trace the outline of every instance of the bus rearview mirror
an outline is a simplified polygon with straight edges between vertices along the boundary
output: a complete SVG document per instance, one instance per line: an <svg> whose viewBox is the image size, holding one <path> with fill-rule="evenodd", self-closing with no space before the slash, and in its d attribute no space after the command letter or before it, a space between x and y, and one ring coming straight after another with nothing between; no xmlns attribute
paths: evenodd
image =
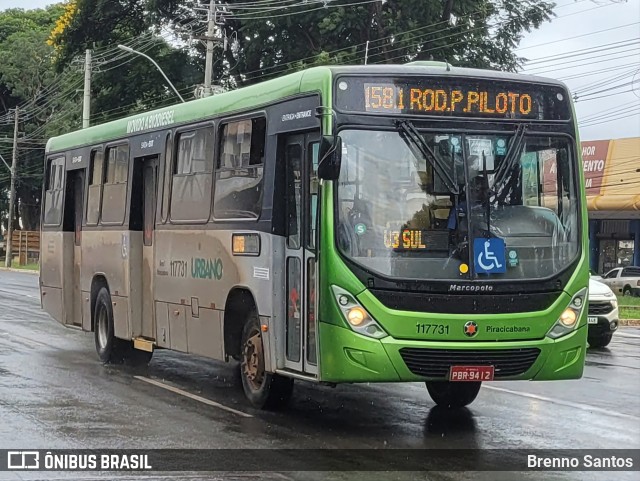
<svg viewBox="0 0 640 481"><path fill-rule="evenodd" d="M342 142L340 136L323 136L320 144L319 155L318 176L324 180L337 180L339 177L341 164Z"/></svg>

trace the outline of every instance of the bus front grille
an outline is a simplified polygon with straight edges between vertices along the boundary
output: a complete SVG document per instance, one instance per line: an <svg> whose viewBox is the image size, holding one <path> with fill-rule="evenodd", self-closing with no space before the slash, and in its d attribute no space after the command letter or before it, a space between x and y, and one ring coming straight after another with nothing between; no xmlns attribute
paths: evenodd
<svg viewBox="0 0 640 481"><path fill-rule="evenodd" d="M490 365L495 367L494 377L499 378L519 375L525 372L534 364L540 353L539 348L480 350L410 348L401 348L400 353L409 370L416 375L432 378L448 378L451 366L473 366Z"/></svg>

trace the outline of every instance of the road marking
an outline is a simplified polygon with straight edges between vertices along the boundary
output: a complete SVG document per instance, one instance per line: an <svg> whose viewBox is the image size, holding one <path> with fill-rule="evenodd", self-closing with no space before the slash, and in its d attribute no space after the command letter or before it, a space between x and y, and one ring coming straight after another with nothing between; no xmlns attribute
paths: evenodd
<svg viewBox="0 0 640 481"><path fill-rule="evenodd" d="M4 331L0 331L0 336L7 338L10 341L26 344L28 346L32 348L44 347L48 348L53 347L49 345L26 337Z"/></svg>
<svg viewBox="0 0 640 481"><path fill-rule="evenodd" d="M163 383L143 376L134 376L134 378L148 383L186 397L200 402L232 413L240 416L249 418L253 417L251 414L245 413L208 399L188 392L183 390Z"/></svg>
<svg viewBox="0 0 640 481"><path fill-rule="evenodd" d="M640 417L617 412L585 404L568 401L542 396L536 394L512 390L493 386L483 385L483 388L516 395L542 401L550 402L556 404L591 412L594 412L620 418L629 419L636 421L640 420Z"/></svg>

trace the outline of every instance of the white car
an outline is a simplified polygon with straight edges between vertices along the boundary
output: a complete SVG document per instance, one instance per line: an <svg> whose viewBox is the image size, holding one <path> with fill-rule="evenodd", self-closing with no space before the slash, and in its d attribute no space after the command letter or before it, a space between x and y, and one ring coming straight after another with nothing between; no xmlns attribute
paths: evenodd
<svg viewBox="0 0 640 481"><path fill-rule="evenodd" d="M607 285L612 289L614 293L626 296L636 296L640 295L640 267L629 266L623 268L621 267L615 268L603 275L601 279L597 279Z"/></svg>
<svg viewBox="0 0 640 481"><path fill-rule="evenodd" d="M617 298L611 289L606 285L590 277L589 284L588 329L588 341L590 346L596 348L605 347L610 343L613 334L618 328L619 315Z"/></svg>

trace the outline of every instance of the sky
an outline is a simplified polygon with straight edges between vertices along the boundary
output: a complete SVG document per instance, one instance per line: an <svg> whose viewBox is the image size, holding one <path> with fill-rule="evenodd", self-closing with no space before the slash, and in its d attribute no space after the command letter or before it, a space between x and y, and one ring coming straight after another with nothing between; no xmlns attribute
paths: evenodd
<svg viewBox="0 0 640 481"><path fill-rule="evenodd" d="M538 29L526 34L516 53L530 61L524 68L524 73L532 73L565 81L574 96L579 123L581 140L611 139L640 136L640 0L556 0L555 18ZM48 0L0 0L0 10L11 8L40 8L55 2Z"/></svg>

